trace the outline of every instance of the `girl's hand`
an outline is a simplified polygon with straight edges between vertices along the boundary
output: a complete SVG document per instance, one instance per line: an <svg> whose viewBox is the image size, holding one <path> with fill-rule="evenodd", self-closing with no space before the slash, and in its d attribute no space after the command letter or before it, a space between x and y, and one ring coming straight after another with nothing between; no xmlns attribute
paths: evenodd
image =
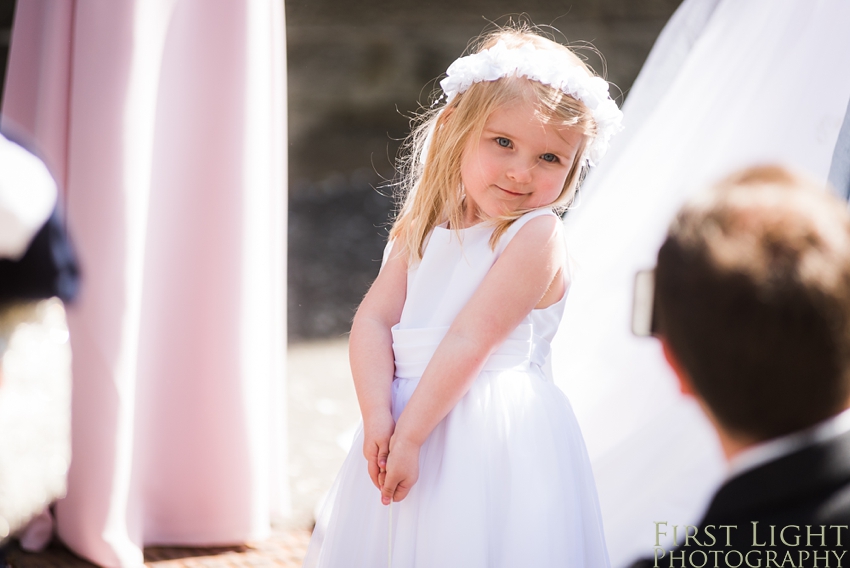
<svg viewBox="0 0 850 568"><path fill-rule="evenodd" d="M386 473L387 461L390 445L390 440L395 428L395 423L390 412L388 411L375 416L371 416L367 420L364 416L364 455L368 462L368 473L374 485L381 490Z"/></svg>
<svg viewBox="0 0 850 568"><path fill-rule="evenodd" d="M393 435L390 441L390 447L385 480L383 484L381 500L384 505L389 505L391 501L400 501L404 499L418 479L420 446L408 440Z"/></svg>
<svg viewBox="0 0 850 568"><path fill-rule="evenodd" d="M393 245L388 245L388 258L361 304L353 320L349 343L349 352L352 374L364 424L364 455L367 460L369 477L378 489L382 488L390 439L396 427L391 413L392 399L392 386L395 368L391 327L399 322L406 295L407 267L407 256L404 250L392 251Z"/></svg>

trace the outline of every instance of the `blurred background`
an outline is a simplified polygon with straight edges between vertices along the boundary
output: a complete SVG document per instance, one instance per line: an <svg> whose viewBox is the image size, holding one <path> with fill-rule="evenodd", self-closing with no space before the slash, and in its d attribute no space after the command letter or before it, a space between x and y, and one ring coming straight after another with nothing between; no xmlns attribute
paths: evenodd
<svg viewBox="0 0 850 568"><path fill-rule="evenodd" d="M393 210L394 159L414 113L428 103L442 73L478 34L513 17L549 27L611 81L618 104L629 99L629 129L619 137L620 161L607 160L588 181L584 206L571 212L566 232L579 270L554 351L569 355L555 362L556 383L569 392L591 455L610 543L618 542L614 566L645 550L653 519L692 519L722 467L703 416L679 395L657 348L628 335L626 322L634 272L651 265L668 219L690 191L745 163L777 161L850 191L847 151L849 75L845 71L847 5L846 1L690 0L682 5L630 97L633 83L656 39L681 0L430 0L122 0L0 0L0 85L4 126L18 117L41 145L68 200L67 216L83 267L82 299L69 312L74 350L74 451L66 498L57 504L59 534L74 551L104 566L157 565L150 546L268 541L270 521L284 547L277 566L299 566L317 507L349 449L360 417L348 366L347 333L355 308L376 274ZM29 564L17 557L15 566L86 566L34 556ZM207 565L255 565L221 556ZM200 557L204 552L182 548L169 558ZM145 513L144 530L127 524Z"/></svg>

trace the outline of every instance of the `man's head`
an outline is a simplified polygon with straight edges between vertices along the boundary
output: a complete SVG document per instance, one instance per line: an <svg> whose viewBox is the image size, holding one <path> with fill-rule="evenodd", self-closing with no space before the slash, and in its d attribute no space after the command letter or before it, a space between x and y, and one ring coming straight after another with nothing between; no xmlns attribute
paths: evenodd
<svg viewBox="0 0 850 568"><path fill-rule="evenodd" d="M721 426L735 436L754 441L770 439L810 426L846 408L850 394L850 221L845 204L821 188L776 166L756 167L736 173L686 204L677 216L658 255L656 274L656 310L660 333L698 395Z"/></svg>

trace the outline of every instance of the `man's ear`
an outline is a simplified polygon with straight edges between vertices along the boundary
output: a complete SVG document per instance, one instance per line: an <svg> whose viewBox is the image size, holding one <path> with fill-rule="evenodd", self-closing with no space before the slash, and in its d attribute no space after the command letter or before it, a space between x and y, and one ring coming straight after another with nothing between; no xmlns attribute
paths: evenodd
<svg viewBox="0 0 850 568"><path fill-rule="evenodd" d="M688 396L696 396L690 376L685 370L666 338L662 336L659 339L661 343L664 356L667 362L674 372L677 377L681 394Z"/></svg>

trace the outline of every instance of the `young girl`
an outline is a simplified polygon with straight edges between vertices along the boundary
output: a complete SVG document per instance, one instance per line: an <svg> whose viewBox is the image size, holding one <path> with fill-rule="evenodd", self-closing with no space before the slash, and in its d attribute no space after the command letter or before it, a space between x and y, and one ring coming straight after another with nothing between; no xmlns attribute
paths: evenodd
<svg viewBox="0 0 850 568"><path fill-rule="evenodd" d="M622 116L608 94L608 83L592 74L569 49L528 30L506 29L484 38L476 52L453 62L441 84L446 104L427 113L412 135L403 168L406 197L390 235L384 265L357 312L350 335L351 364L364 426L341 470L314 533L304 566L377 568L604 567L608 562L594 482L581 435L570 406L548 373L550 343L560 320L570 280L559 218L552 212L569 204L587 167L601 157Z"/></svg>

